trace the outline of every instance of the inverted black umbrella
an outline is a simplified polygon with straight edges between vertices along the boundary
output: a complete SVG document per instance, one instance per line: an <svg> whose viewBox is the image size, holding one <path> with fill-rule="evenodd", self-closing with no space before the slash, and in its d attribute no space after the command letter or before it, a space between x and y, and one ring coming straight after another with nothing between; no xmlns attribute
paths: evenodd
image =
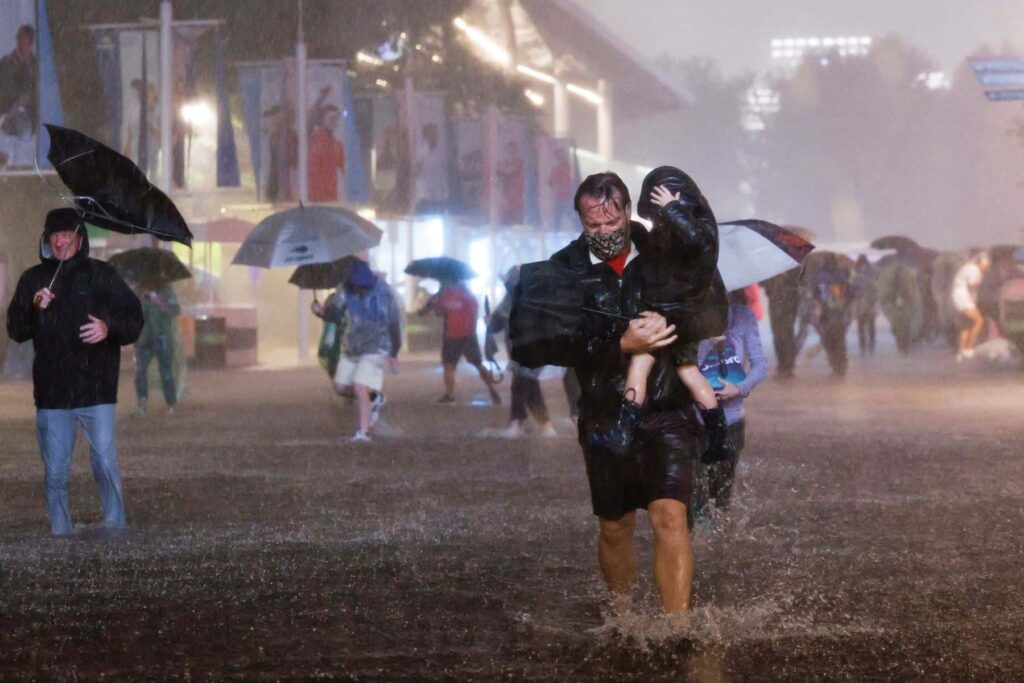
<svg viewBox="0 0 1024 683"><path fill-rule="evenodd" d="M188 269L172 251L149 247L126 250L110 257L108 262L123 278L137 282L147 289L156 289L171 282L191 278L191 273Z"/></svg>
<svg viewBox="0 0 1024 683"><path fill-rule="evenodd" d="M443 257L432 257L412 260L403 271L407 274L423 278L429 278L444 281L460 281L473 279L478 277L477 273L465 262L453 258L441 256Z"/></svg>
<svg viewBox="0 0 1024 683"><path fill-rule="evenodd" d="M48 157L61 179L73 193L73 200L85 220L99 227L124 234L146 233L166 241L177 241L190 247L193 237L183 217L169 197L149 182L145 175L131 160L99 142L77 131L46 123L50 138L50 149Z"/></svg>
<svg viewBox="0 0 1024 683"><path fill-rule="evenodd" d="M522 265L520 272L520 279L514 291L509 323L509 336L510 354L513 360L526 367L538 367L545 364L567 366L573 365L578 341L584 329L584 314L595 314L628 322L630 318L616 313L585 306L583 283L574 271L551 260Z"/></svg>
<svg viewBox="0 0 1024 683"><path fill-rule="evenodd" d="M337 260L326 263L307 264L298 267L290 278L289 283L297 286L301 289L321 290L334 289L341 285L348 275L356 258L355 256L347 256Z"/></svg>

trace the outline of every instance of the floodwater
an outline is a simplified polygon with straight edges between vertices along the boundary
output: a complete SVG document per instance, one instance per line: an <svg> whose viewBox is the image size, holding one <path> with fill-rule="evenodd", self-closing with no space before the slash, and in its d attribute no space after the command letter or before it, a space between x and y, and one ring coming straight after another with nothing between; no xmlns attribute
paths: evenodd
<svg viewBox="0 0 1024 683"><path fill-rule="evenodd" d="M459 375L460 406L436 405L441 377L427 362L406 363L400 376L389 378L388 435L366 445L335 442L352 431L353 408L330 396L320 369L192 373L190 398L173 419L161 415L160 398L146 420L132 419L129 384L123 383L119 439L131 532L115 539L103 535L86 452L80 443L71 490L72 512L86 528L72 539L51 539L47 533L28 384L0 385L0 678L73 680L177 678L407 680L1023 680L1024 671L1024 462L1020 444L1024 373L963 368L936 348L902 359L889 352L854 364L846 381L830 380L820 357L789 382L767 381L751 398L739 496L732 519L696 529L695 609L685 620L659 618L649 574L650 533L640 524L638 563L641 573L634 614L613 618L604 613L585 478L577 444L561 422L562 438L506 440L476 436L504 425L508 409L479 405L484 388L472 374ZM557 379L544 384L555 417L565 418L565 405Z"/></svg>

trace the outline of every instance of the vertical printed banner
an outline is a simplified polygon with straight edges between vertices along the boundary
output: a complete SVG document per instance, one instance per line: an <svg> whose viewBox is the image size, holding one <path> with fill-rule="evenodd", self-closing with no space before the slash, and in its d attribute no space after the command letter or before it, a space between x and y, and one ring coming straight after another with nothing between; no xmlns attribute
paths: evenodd
<svg viewBox="0 0 1024 683"><path fill-rule="evenodd" d="M412 205L414 213L422 215L445 213L450 196L449 172L450 164L450 150L449 129L445 94L440 92L427 92L415 91L412 98L415 110L414 121L411 137L413 146L412 165L413 196Z"/></svg>
<svg viewBox="0 0 1024 683"><path fill-rule="evenodd" d="M288 105L286 97L286 77L284 62L270 62L264 63L235 65L241 94L257 195L261 202L285 202L294 200L295 174L297 163L297 138L294 127L294 108Z"/></svg>
<svg viewBox="0 0 1024 683"><path fill-rule="evenodd" d="M261 66L256 65L238 64L235 68L242 102L245 127L250 151L250 158L254 175L254 182L258 199L262 201L265 188L261 181L263 176L262 171L263 156L262 151L262 110L261 106L262 98L261 92L262 86Z"/></svg>
<svg viewBox="0 0 1024 683"><path fill-rule="evenodd" d="M240 174L228 93L223 60L222 36L218 28L214 35L215 45L215 73L217 117L216 180L217 187L236 187L240 185Z"/></svg>
<svg viewBox="0 0 1024 683"><path fill-rule="evenodd" d="M107 142L110 147L116 150L122 149L122 122L123 100L121 75L119 30L111 28L101 28L92 30L97 56L97 60L107 117L108 132Z"/></svg>
<svg viewBox="0 0 1024 683"><path fill-rule="evenodd" d="M285 67L282 63L261 67L260 72L260 104L261 156L264 161L261 176L258 181L262 189L261 195L266 202L290 202L295 200L297 187L298 140L295 128L295 111L287 96Z"/></svg>
<svg viewBox="0 0 1024 683"><path fill-rule="evenodd" d="M411 147L408 131L403 124L399 95L393 92L382 92L375 95L373 109L373 186L372 191L374 203L386 214L394 215L408 213L410 206Z"/></svg>
<svg viewBox="0 0 1024 683"><path fill-rule="evenodd" d="M316 60L307 64L306 112L309 135L308 154L308 178L309 198L311 202L366 201L369 195L358 132L356 127L354 106L347 77L345 61Z"/></svg>
<svg viewBox="0 0 1024 683"><path fill-rule="evenodd" d="M49 146L48 136L40 128L40 122L62 124L63 118L52 43L44 0L4 0L0 5L0 173L7 171L24 171L34 168L37 152L40 153L40 167L48 167L45 157Z"/></svg>
<svg viewBox="0 0 1024 683"><path fill-rule="evenodd" d="M537 135L538 163L538 187L540 222L543 229L550 231L572 231L578 227L572 203L576 189L581 181L578 165L575 160L575 150L572 141L566 138L556 138L545 135Z"/></svg>
<svg viewBox="0 0 1024 683"><path fill-rule="evenodd" d="M120 140L122 153L137 163L149 178L155 178L158 168L158 157L160 146L160 106L159 32L155 30L122 30L118 36L121 71L121 91L122 95Z"/></svg>
<svg viewBox="0 0 1024 683"><path fill-rule="evenodd" d="M539 220L537 194L537 167L531 123L526 117L518 115L501 115L498 122L497 148L494 152L496 187L493 195L497 204L497 221L502 225L536 224Z"/></svg>
<svg viewBox="0 0 1024 683"><path fill-rule="evenodd" d="M480 116L457 119L453 125L456 153L456 172L455 176L458 201L452 210L468 219L482 223L486 220L486 188L487 178L485 166L484 143L484 123Z"/></svg>

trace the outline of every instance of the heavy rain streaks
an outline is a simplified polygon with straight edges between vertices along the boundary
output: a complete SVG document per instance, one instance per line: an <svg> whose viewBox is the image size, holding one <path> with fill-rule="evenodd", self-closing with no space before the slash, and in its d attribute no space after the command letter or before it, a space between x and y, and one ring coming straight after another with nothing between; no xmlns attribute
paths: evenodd
<svg viewBox="0 0 1024 683"><path fill-rule="evenodd" d="M16 400L20 387L4 385L2 487L5 525L0 533L3 676L160 677L191 675L288 678L324 675L366 680L612 677L641 680L671 675L755 677L768 665L777 678L964 677L1012 678L1022 672L1016 635L1024 624L1018 581L1021 482L1013 416L983 399L992 390L1017 399L1022 390L1012 379L986 377L985 387L952 387L920 361L887 359L906 378L897 385L857 371L844 383L801 380L769 383L751 403L753 444L741 475L743 487L730 521L696 528L696 609L686 618L659 617L653 585L642 573L635 612L615 617L602 613L603 591L593 560L593 533L581 464L568 428L559 438L510 440L475 436L503 424L500 410L432 404L437 378L423 362L406 370L387 419L402 434L365 445L334 442L348 408L328 401L313 370L218 372L194 375L191 402L168 421L125 421L121 438L131 529L115 539L98 529L87 466L79 459L70 494L86 528L72 539L47 539L39 523L39 497L29 409ZM638 563L649 558L649 533L643 532ZM554 400L559 383L543 383Z"/></svg>

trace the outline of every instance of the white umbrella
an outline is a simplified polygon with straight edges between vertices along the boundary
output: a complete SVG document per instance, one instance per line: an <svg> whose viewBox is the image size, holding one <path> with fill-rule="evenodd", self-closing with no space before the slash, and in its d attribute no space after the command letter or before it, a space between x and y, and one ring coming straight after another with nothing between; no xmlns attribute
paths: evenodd
<svg viewBox="0 0 1024 683"><path fill-rule="evenodd" d="M803 260L814 248L813 244L791 231L766 221L751 219L731 221L719 224L719 248L718 267L727 291L734 291L765 280L781 273L800 267Z"/></svg>
<svg viewBox="0 0 1024 683"><path fill-rule="evenodd" d="M322 206L300 206L295 208L276 213L261 221L243 242L232 263L236 265L247 265L265 268L294 267L299 265L332 262L378 245L382 235L382 231L369 221L346 209Z"/></svg>

